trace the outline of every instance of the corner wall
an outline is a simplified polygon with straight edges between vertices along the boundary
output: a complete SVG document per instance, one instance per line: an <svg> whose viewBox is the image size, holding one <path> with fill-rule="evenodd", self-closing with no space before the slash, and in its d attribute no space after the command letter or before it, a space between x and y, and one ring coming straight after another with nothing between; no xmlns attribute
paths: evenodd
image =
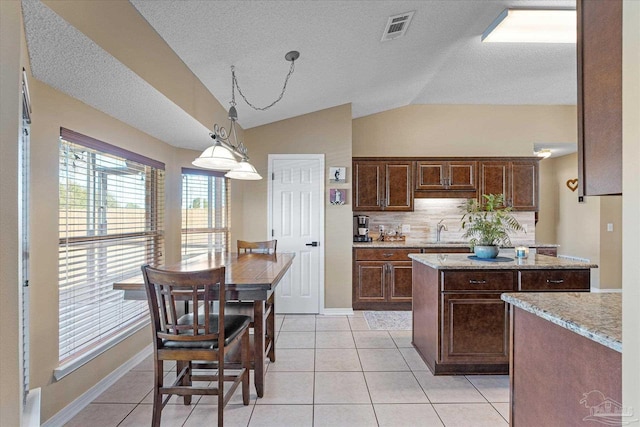
<svg viewBox="0 0 640 427"><path fill-rule="evenodd" d="M22 23L20 2L14 1L0 1L0 94L0 145L2 152L0 156L0 230L1 239L0 252L0 313L0 366L0 424L10 426L19 426L22 410L22 380L20 356L20 338L19 305L20 307L18 262L19 252L18 219L18 144L20 124L20 89L22 61L21 48L25 37L21 34Z"/></svg>
<svg viewBox="0 0 640 427"><path fill-rule="evenodd" d="M265 179L258 181L245 181L238 190L242 191L244 205L242 223L237 227L233 226L237 233L242 233L236 237L246 240L263 240L268 237L267 187L268 154L325 154L325 202L328 198L329 166L347 166L347 185L339 184L339 188L347 188L347 204L340 206L325 203L325 248L325 299L324 303L326 308L351 308L351 277L352 214L351 197L351 160L352 132L351 105L347 104L246 130L244 134L252 164ZM238 222L233 217L234 225Z"/></svg>

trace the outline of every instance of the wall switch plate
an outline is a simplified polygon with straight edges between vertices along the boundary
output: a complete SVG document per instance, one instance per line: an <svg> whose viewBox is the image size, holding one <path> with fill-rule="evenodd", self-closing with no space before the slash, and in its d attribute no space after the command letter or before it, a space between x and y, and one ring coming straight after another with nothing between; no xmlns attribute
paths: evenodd
<svg viewBox="0 0 640 427"><path fill-rule="evenodd" d="M607 226L607 231L609 232L613 232L614 228L614 224L612 223L608 223Z"/></svg>
<svg viewBox="0 0 640 427"><path fill-rule="evenodd" d="M402 232L403 234L410 233L411 228L410 224L402 224Z"/></svg>

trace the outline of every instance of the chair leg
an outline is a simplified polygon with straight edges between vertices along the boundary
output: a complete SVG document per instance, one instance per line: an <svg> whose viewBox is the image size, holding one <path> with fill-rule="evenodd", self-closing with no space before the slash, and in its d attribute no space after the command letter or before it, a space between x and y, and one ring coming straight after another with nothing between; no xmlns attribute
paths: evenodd
<svg viewBox="0 0 640 427"><path fill-rule="evenodd" d="M223 427L224 401L225 397L224 386L224 348L219 349L218 368L218 394L217 417L218 427Z"/></svg>
<svg viewBox="0 0 640 427"><path fill-rule="evenodd" d="M160 393L160 389L163 385L163 360L155 360L154 373L153 407L152 422L152 427L160 427L161 422L162 400L162 394Z"/></svg>
<svg viewBox="0 0 640 427"><path fill-rule="evenodd" d="M243 404L248 406L249 402L250 388L249 382L250 360L250 351L249 332L248 327L243 334L241 345L242 346L241 353L242 363L244 370L242 381L242 386Z"/></svg>

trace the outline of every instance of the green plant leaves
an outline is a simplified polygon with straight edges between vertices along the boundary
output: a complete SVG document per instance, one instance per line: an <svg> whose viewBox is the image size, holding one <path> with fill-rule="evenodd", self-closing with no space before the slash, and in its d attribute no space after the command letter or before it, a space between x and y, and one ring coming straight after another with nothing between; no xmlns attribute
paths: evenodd
<svg viewBox="0 0 640 427"><path fill-rule="evenodd" d="M471 247L482 245L512 246L508 232L522 231L523 227L519 223L510 213L512 208L505 206L504 194L483 194L481 198L483 203L478 203L477 199L469 199L460 207L464 214L461 219L462 227L465 231L462 238L468 238Z"/></svg>

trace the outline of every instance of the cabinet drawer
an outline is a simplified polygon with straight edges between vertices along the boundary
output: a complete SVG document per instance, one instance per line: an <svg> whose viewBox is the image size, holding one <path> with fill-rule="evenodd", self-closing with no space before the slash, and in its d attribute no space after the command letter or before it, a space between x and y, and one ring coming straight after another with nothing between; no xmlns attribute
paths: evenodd
<svg viewBox="0 0 640 427"><path fill-rule="evenodd" d="M558 291L581 290L590 290L590 270L523 270L518 272L518 289L521 291Z"/></svg>
<svg viewBox="0 0 640 427"><path fill-rule="evenodd" d="M496 291L513 291L514 287L514 271L489 271L476 270L472 271L442 271L442 291Z"/></svg>
<svg viewBox="0 0 640 427"><path fill-rule="evenodd" d="M390 248L386 249L355 249L355 260L359 261L362 260L389 261L393 260L404 261L412 261L408 256L410 254L416 254L420 253L420 249L415 248L413 249L405 249Z"/></svg>

